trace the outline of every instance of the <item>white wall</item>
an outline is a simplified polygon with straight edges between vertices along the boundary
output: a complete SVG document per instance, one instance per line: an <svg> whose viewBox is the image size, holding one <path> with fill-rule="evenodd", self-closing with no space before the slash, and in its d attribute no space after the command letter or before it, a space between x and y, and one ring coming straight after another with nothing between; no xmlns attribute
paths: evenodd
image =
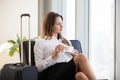
<svg viewBox="0 0 120 80"><path fill-rule="evenodd" d="M33 37L37 36L38 32L38 0L0 0L0 45L10 39L15 39L17 32L19 35L20 31L20 14L25 13L30 13L31 15L31 37ZM26 29L24 32L26 33Z"/></svg>
<svg viewBox="0 0 120 80"><path fill-rule="evenodd" d="M3 46L2 44L6 42L6 41L11 39L15 40L16 36L16 34L19 34L20 32L20 14L25 13L30 13L31 15L31 38L36 37L38 33L38 0L0 0L0 60L1 58L0 63L0 70L4 64L9 63L14 63L19 62L19 54L17 53L15 53L13 57L10 57L8 53L8 49L6 48L1 47ZM27 30L24 30L23 33L26 34L27 32Z"/></svg>

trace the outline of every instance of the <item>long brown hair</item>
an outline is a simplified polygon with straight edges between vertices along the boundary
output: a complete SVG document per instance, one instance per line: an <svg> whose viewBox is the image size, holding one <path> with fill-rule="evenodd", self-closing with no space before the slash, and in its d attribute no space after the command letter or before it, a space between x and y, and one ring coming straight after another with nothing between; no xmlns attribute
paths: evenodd
<svg viewBox="0 0 120 80"><path fill-rule="evenodd" d="M41 38L46 39L51 39L53 35L52 36L53 30L53 26L54 28L55 21L57 17L61 17L62 21L63 19L63 17L57 13L53 12L49 12L44 18L43 20L42 29ZM70 46L70 44L59 32L57 38L57 39L61 39L63 43L69 46Z"/></svg>

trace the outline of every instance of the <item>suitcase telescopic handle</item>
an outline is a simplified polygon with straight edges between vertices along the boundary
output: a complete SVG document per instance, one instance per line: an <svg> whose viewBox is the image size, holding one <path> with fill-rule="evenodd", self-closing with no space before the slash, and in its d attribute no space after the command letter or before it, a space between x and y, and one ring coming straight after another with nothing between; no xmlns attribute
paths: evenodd
<svg viewBox="0 0 120 80"><path fill-rule="evenodd" d="M25 63L23 61L23 46L22 33L23 35L22 28L22 18L23 16L28 17L29 17L29 20L28 23L29 21L28 26L28 43L29 41L28 45L29 43L28 48L29 48L28 55L28 60L29 58L28 62L29 60L29 65L31 65L31 47L30 34L30 14L24 13L26 14L21 14L21 28L20 29L21 35L20 39L21 37L21 63Z"/></svg>
<svg viewBox="0 0 120 80"><path fill-rule="evenodd" d="M30 14L24 13L26 14L21 14L21 17L26 16L30 17Z"/></svg>

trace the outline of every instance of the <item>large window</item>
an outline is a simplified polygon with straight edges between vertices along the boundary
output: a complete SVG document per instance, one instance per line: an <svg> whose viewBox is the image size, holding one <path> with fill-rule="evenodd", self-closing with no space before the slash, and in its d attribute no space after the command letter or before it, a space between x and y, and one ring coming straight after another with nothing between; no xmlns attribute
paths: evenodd
<svg viewBox="0 0 120 80"><path fill-rule="evenodd" d="M66 0L66 35L67 39L75 39L75 0Z"/></svg>
<svg viewBox="0 0 120 80"><path fill-rule="evenodd" d="M115 20L114 22L115 15L114 17L115 13L115 0L90 0L90 12L89 17L90 15L89 23L90 21L89 27L90 25L89 32L89 39L90 37L89 46L89 58L94 71L98 79L105 79L114 80L114 26Z"/></svg>

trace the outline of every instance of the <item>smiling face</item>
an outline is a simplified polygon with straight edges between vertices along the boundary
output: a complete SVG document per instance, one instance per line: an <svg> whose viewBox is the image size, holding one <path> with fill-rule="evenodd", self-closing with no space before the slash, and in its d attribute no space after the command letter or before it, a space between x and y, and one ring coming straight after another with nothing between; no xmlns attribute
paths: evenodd
<svg viewBox="0 0 120 80"><path fill-rule="evenodd" d="M60 33L61 34L62 33L63 25L63 19L62 21L61 17L57 16L59 17L56 17L55 22L53 28L53 34L57 34Z"/></svg>

